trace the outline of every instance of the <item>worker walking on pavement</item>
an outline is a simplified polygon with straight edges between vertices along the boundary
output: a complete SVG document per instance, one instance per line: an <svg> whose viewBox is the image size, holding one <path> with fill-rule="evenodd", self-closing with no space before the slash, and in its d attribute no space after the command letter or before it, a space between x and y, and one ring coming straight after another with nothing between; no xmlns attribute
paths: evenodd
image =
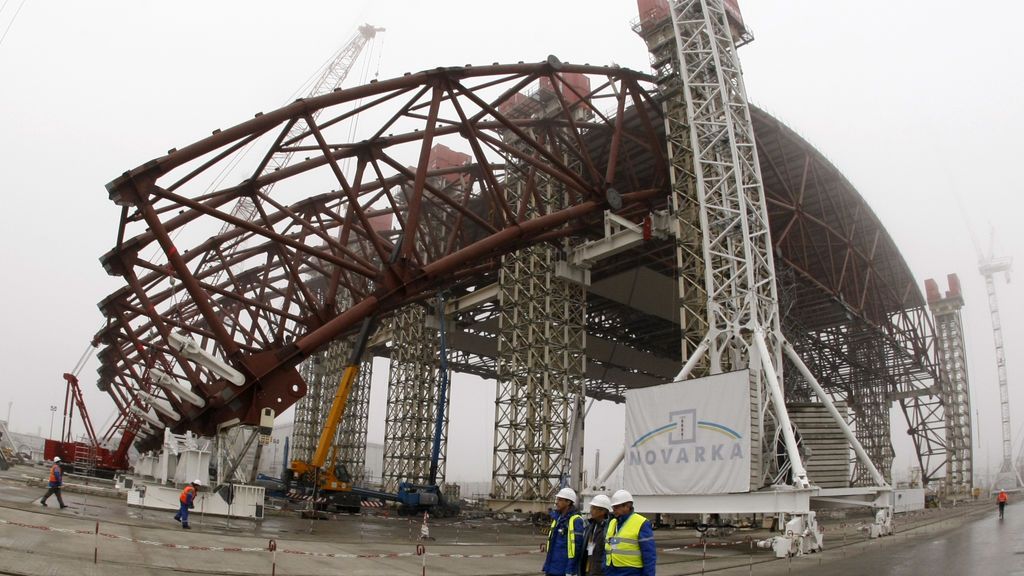
<svg viewBox="0 0 1024 576"><path fill-rule="evenodd" d="M67 508L62 498L61 489L63 482L62 470L60 466L61 460L59 456L55 456L53 460L53 464L50 471L47 491L40 501L41 505L47 507L47 501L51 495L55 495L59 504L60 509Z"/></svg>
<svg viewBox="0 0 1024 576"><path fill-rule="evenodd" d="M999 515L999 519L1004 519L1004 509L1008 500L1008 496L1004 489L1000 489L997 496L997 500Z"/></svg>
<svg viewBox="0 0 1024 576"><path fill-rule="evenodd" d="M556 511L558 516L551 521L547 542L547 554L542 571L549 576L561 576L570 575L575 576L577 572L578 555L583 547L583 540L585 528L582 516L577 513L575 506L577 499L575 491L567 487L561 489L556 496Z"/></svg>
<svg viewBox="0 0 1024 576"><path fill-rule="evenodd" d="M190 509L194 507L194 500L198 489L201 485L200 480L196 479L189 485L185 486L179 496L180 508L174 519L180 521L182 529L190 529L188 518Z"/></svg>
<svg viewBox="0 0 1024 576"><path fill-rule="evenodd" d="M590 506L590 518L586 526L584 537L584 547L578 554L578 563L577 567L579 576L603 576L605 572L605 537L612 507L609 497L599 493L591 499Z"/></svg>
<svg viewBox="0 0 1024 576"><path fill-rule="evenodd" d="M633 496L625 490L618 490L611 498L612 511L614 518L608 523L605 546L606 558L605 575L610 576L655 576L656 550L651 522L633 510Z"/></svg>

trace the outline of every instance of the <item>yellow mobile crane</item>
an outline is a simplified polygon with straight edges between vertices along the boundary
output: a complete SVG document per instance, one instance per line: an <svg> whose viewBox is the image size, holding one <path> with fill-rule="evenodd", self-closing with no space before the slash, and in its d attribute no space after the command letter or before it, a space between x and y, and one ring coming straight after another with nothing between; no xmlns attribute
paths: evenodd
<svg viewBox="0 0 1024 576"><path fill-rule="evenodd" d="M353 487L350 476L344 466L337 464L337 451L332 449L333 440L342 419L350 393L358 375L362 354L371 332L373 318L367 318L363 323L344 371L322 431L315 451L310 461L293 460L290 464L284 480L287 488L294 482L311 490L314 501L324 497L340 510L359 512L362 497L352 491ZM330 464L325 467L330 453Z"/></svg>

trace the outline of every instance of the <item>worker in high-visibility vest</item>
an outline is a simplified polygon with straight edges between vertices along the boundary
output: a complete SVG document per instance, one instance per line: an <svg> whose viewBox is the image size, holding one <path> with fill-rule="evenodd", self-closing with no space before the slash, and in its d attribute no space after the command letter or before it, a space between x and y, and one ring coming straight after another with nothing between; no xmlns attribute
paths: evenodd
<svg viewBox="0 0 1024 576"><path fill-rule="evenodd" d="M577 575L577 557L584 544L583 539L585 531L585 526L581 515L577 512L575 507L577 496L573 489L567 487L561 489L556 496L556 507L557 517L552 519L548 533L546 557L542 570L548 576Z"/></svg>
<svg viewBox="0 0 1024 576"><path fill-rule="evenodd" d="M194 507L194 500L198 489L201 485L200 480L196 479L189 485L185 486L179 496L180 509L174 518L180 522L183 529L190 529L188 518L190 509Z"/></svg>
<svg viewBox="0 0 1024 576"><path fill-rule="evenodd" d="M1000 489L997 496L997 500L999 515L999 519L1004 519L1004 509L1008 500L1008 496L1005 490Z"/></svg>
<svg viewBox="0 0 1024 576"><path fill-rule="evenodd" d="M40 501L41 505L46 507L48 498L52 495L56 496L60 509L68 508L62 499L61 490L63 479L62 470L60 465L61 461L59 456L53 457L53 464L50 470L48 482L48 490Z"/></svg>
<svg viewBox="0 0 1024 576"><path fill-rule="evenodd" d="M605 575L610 576L655 576L656 550L651 522L633 510L633 496L625 490L617 490L610 499L614 518L609 522L605 538L606 564Z"/></svg>

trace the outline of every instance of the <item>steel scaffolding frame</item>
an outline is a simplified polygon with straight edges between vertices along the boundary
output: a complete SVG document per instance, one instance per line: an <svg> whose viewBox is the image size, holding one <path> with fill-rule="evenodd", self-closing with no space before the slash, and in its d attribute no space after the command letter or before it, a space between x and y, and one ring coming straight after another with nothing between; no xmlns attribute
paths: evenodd
<svg viewBox="0 0 1024 576"><path fill-rule="evenodd" d="M949 290L944 298L939 295L938 287L932 279L926 280L928 303L934 319L939 362L946 377L942 384L942 395L946 420L946 438L950 456L947 460L946 480L943 484L943 492L948 496L969 497L973 486L973 461L972 420L970 408L970 390L965 341L961 311L964 305L964 299L960 291L959 279L952 273L949 277Z"/></svg>
<svg viewBox="0 0 1024 576"><path fill-rule="evenodd" d="M413 304L400 309L390 319L392 326L392 343L385 422L383 473L384 490L396 491L400 482L428 483L431 454L438 400L438 369L439 337L437 329L427 326L428 313L422 305ZM443 484L445 477L450 402L446 402L438 464L437 484ZM445 391L450 398L450 387Z"/></svg>
<svg viewBox="0 0 1024 576"><path fill-rule="evenodd" d="M561 485L582 489L583 409L585 390L586 286L561 277L558 268L567 264L551 244L525 248L503 257L498 277L498 318L495 415L491 498L523 504L550 502L551 496ZM547 126L521 134L505 132L505 142L512 147L522 146L525 137L553 143L557 154L573 174L583 173L582 162L559 143L576 136L573 123L588 120L593 114L587 107L565 104L580 97L564 79L551 79L510 109L514 114L541 119L566 115L570 130ZM570 201L565 185L547 175L534 170L506 179L505 188L523 215L534 217L566 207ZM566 239L562 251L570 245Z"/></svg>
<svg viewBox="0 0 1024 576"><path fill-rule="evenodd" d="M678 378L687 379L707 353L711 375L749 367L752 381L752 402L756 408L751 437L751 474L753 488L776 483L785 472L799 488L809 485L787 413L778 374L782 371L782 338L770 230L751 118L736 51L723 3L712 0L691 0L669 3L688 123L686 131L692 152L702 238L704 284L707 291L707 334L687 360ZM777 464L777 459L757 456L775 452L775 447L764 444L780 433L788 455L787 471Z"/></svg>
<svg viewBox="0 0 1024 576"><path fill-rule="evenodd" d="M551 494L563 484L578 488L583 486L579 455L573 455L576 465L574 471L567 473L564 460L569 454L573 426L578 424L577 434L582 433L582 412L586 358L584 353L586 296L584 287L555 276L556 256L550 247L540 246L521 250L504 258L499 281L499 324L492 489L492 498L499 500L550 502Z"/></svg>
<svg viewBox="0 0 1024 576"><path fill-rule="evenodd" d="M684 184L688 135L683 137L679 98L654 103L648 77L620 69L548 63L433 70L317 97L268 113L138 167L110 184L110 196L123 209L116 247L102 259L109 273L124 277L125 285L100 304L109 322L99 333L102 387L129 390L148 381L146 366L157 365L192 392L195 402L166 389L166 398L183 417L176 421L157 415L164 426L210 433L217 423L237 418L249 423L264 405L282 411L305 394L307 386L291 369L333 340L352 331L364 317L425 300L439 287L465 293L496 282L502 255L536 243L565 249L565 238L598 237L611 183L621 191L624 205L614 213L639 224L651 210L672 210L690 233L678 232L679 246L653 241L593 269L595 280L623 273L639 260L648 274L681 284L694 274L678 271L704 253L691 247L695 220L678 214L696 206ZM760 151L766 141L773 149L759 158L772 183L767 201L778 261L797 273L796 310L812 335L864 321L863 333L886 341L886 362L898 362L888 373L864 369L842 377L854 387L861 375L884 382L885 397L902 403L926 474L945 469L943 406L927 397L935 376L927 317L897 247L849 183L809 145L765 113L752 110ZM587 322L613 349L651 355L665 362L679 361L680 333L689 352L702 332L675 325L707 320L695 311L702 297L682 303L682 313L658 314L594 292L588 295ZM565 74L585 74L597 80L593 103L616 101L620 111L573 123L565 101L549 101L560 113L548 118L512 115L502 107L539 78L556 82ZM473 374L494 375L493 354L479 340L499 337L498 314L492 307L474 317L458 311L452 338L452 366ZM608 355L587 365L587 395L620 401L623 389L666 377ZM210 192L195 177L221 167L236 149L277 136L247 182ZM552 179L569 191L564 209L527 216L518 206L514 181ZM202 349L224 360L243 376L243 383L229 382L169 344L171 332L188 333ZM405 159L418 147L424 155L436 141L473 153L473 165L438 170L422 160L410 169ZM336 127L355 114L347 104L360 99L388 119L365 140L349 141ZM352 306L331 308L312 295L309 277L323 279L330 293L350 293ZM387 261L399 234L375 229L370 222L380 216L396 223L403 235L402 256L394 263ZM260 217L242 222L228 211L239 197L252 197ZM277 155L298 152L312 156L270 175L262 170ZM341 189L310 191L303 176L327 172ZM193 223L233 224L227 233L177 235ZM450 191L431 182L457 174L472 184ZM845 332L838 332L828 354L848 357ZM140 258L141 250L158 242L162 251L157 259ZM675 291L686 299L704 281L692 281ZM285 193L272 199L260 192L273 182ZM664 127L670 131L672 160L665 157ZM322 122L308 112L331 108ZM869 432L867 421L858 424L858 437ZM515 147L505 138L510 131L520 138ZM668 95L680 89L659 81ZM458 339L477 339L457 350ZM786 332L803 351L804 340ZM306 127L291 138L294 125Z"/></svg>
<svg viewBox="0 0 1024 576"><path fill-rule="evenodd" d="M692 144L690 137L689 119L673 26L670 18L639 20L632 29L644 38L650 52L652 66L658 78L663 110L671 190L670 209L675 216L675 228L674 232L677 287L679 300L681 359L690 358L708 332L707 315L707 291L704 274L703 234L699 212L700 205L697 193ZM692 372L694 376L707 375L709 370L708 358L702 358Z"/></svg>
<svg viewBox="0 0 1024 576"><path fill-rule="evenodd" d="M995 258L991 246L988 257L982 255L979 248L979 271L985 279L992 328L997 370L997 375L1000 394L1000 408L1002 432L1002 461L996 484L1001 488L1019 488L1024 486L1024 480L1021 479L1020 472L1014 467L1012 457L1012 430L1010 420L1009 398L1005 351L994 275L1001 272L1006 274L1008 280L1013 260L1006 258Z"/></svg>
<svg viewBox="0 0 1024 576"><path fill-rule="evenodd" d="M365 479L365 456L370 387L372 379L372 357L361 361L358 375L352 386L342 419L332 445L336 463L344 465L354 482L361 482ZM315 430L314 447L324 426L345 367L351 353L351 338L337 339L315 357L320 361L314 376L320 380L316 383L323 391L320 396L319 425Z"/></svg>

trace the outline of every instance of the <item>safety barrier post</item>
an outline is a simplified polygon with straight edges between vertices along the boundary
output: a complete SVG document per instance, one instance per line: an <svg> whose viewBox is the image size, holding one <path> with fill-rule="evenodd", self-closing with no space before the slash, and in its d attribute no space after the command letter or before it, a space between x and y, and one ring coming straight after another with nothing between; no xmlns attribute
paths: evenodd
<svg viewBox="0 0 1024 576"><path fill-rule="evenodd" d="M422 576L426 576L426 560L427 556L426 553L425 546L421 544L416 545L416 555L421 556L422 560Z"/></svg>
<svg viewBox="0 0 1024 576"><path fill-rule="evenodd" d="M276 576L276 542L274 539L270 539L268 543L268 549L272 554L272 572L271 576Z"/></svg>
<svg viewBox="0 0 1024 576"><path fill-rule="evenodd" d="M98 542L99 524L98 520L95 524L94 541L94 564L98 564Z"/></svg>
<svg viewBox="0 0 1024 576"><path fill-rule="evenodd" d="M429 540L430 538L428 523L429 516L428 512L424 511L422 524L420 530L420 540Z"/></svg>

